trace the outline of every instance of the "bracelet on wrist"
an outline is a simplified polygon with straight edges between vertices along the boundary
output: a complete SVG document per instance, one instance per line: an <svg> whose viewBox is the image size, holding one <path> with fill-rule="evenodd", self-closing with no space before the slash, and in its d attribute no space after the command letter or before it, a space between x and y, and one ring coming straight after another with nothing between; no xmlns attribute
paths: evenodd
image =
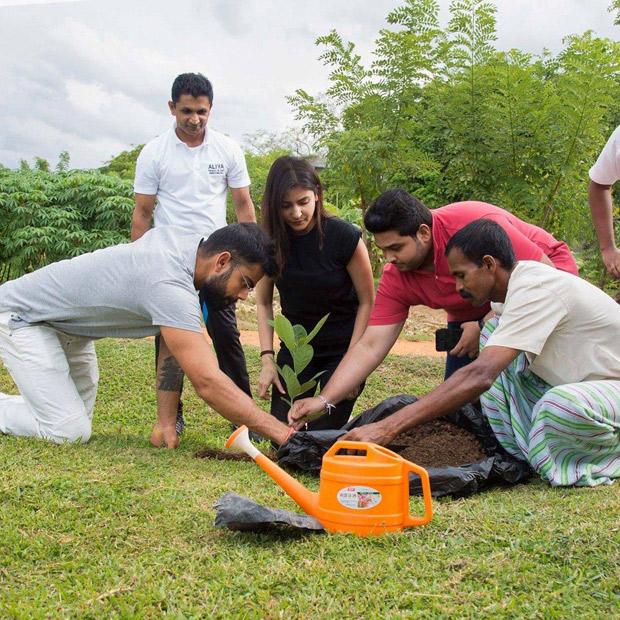
<svg viewBox="0 0 620 620"><path fill-rule="evenodd" d="M326 412L329 416L331 414L331 410L335 408L335 405L330 403L320 394L316 395L323 403Z"/></svg>
<svg viewBox="0 0 620 620"><path fill-rule="evenodd" d="M275 351L273 350L264 350L260 352L260 355L261 357L265 355L275 355Z"/></svg>

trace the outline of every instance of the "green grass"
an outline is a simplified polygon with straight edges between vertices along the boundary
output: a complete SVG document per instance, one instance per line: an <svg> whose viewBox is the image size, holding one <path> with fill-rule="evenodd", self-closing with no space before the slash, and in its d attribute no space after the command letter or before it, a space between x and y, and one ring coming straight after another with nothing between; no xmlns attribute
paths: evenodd
<svg viewBox="0 0 620 620"><path fill-rule="evenodd" d="M368 540L349 536L230 532L213 527L213 504L229 489L268 505L294 509L292 501L253 464L194 459L194 453L206 445L221 447L230 430L227 423L186 391L188 430L178 451L157 450L149 446L148 437L155 414L152 343L101 341L97 344L102 372L92 440L86 445L52 445L44 442L0 436L0 617L87 617L270 617L489 617L596 618L620 616L620 485L593 489L551 489L538 480L513 488L500 488L467 499L435 501L435 517L429 525ZM440 381L443 360L391 358L373 375L360 401L359 410L395 392L425 393ZM258 350L247 348L254 385L258 370ZM7 374L0 366L0 391L15 391ZM319 481L301 477L315 491ZM412 510L419 509L419 499L412 499Z"/></svg>

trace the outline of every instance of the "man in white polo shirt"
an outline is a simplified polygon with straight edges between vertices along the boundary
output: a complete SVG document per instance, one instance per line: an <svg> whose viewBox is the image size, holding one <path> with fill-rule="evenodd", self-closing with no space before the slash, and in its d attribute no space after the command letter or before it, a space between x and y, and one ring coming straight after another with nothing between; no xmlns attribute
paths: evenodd
<svg viewBox="0 0 620 620"><path fill-rule="evenodd" d="M206 126L213 103L213 90L210 81L201 74L187 73L178 76L172 86L171 100L168 104L175 121L172 128L146 144L138 157L134 184L135 206L132 221L131 240L135 241L149 230L154 211L154 227L166 225L179 226L207 237L216 230L226 226L226 198L229 187L239 222L256 222L255 213L249 190L250 181L243 152L232 139ZM234 304L222 310L209 311L201 293L201 302L209 335L213 342L220 368L238 387L251 396L247 367L237 328ZM182 403L179 396L177 432L181 433L183 429ZM156 340L156 352L160 341Z"/></svg>
<svg viewBox="0 0 620 620"><path fill-rule="evenodd" d="M606 268L615 279L620 279L620 251L615 242L611 188L614 183L620 179L620 126L612 134L596 162L590 170L589 202L593 220L599 242L603 260ZM615 300L620 304L620 289Z"/></svg>

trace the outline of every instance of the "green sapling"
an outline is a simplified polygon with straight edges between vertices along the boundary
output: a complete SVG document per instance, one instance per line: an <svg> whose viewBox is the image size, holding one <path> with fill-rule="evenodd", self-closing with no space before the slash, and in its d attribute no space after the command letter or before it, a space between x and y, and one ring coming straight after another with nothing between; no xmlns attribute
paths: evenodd
<svg viewBox="0 0 620 620"><path fill-rule="evenodd" d="M327 313L317 324L309 335L302 325L292 325L290 321L282 315L278 315L275 319L267 321L274 329L279 338L289 350L293 359L293 369L288 365L280 366L275 364L278 372L285 382L289 398L282 397L284 401L292 407L294 401L298 396L315 387L317 383L316 379L325 371L320 372L304 383L300 383L299 376L312 360L314 353L314 349L309 343L317 334L329 316Z"/></svg>

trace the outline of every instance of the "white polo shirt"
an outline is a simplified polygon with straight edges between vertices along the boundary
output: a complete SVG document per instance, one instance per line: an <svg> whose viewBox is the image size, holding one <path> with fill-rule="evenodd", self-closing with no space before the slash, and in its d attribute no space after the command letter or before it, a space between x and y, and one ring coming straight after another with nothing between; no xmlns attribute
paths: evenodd
<svg viewBox="0 0 620 620"><path fill-rule="evenodd" d="M592 167L589 172L591 180L601 185L613 185L616 181L620 179L620 125L612 134L599 156L596 162Z"/></svg>
<svg viewBox="0 0 620 620"><path fill-rule="evenodd" d="M484 347L501 346L524 351L530 363L530 370L552 386L593 380L620 379L620 305L598 288L574 275L556 269L536 261L519 261L510 276L505 302L490 305L499 318L499 323Z"/></svg>
<svg viewBox="0 0 620 620"><path fill-rule="evenodd" d="M154 214L154 227L166 225L179 226L207 237L216 230L226 226L226 202L227 188L242 188L250 185L244 154L238 144L230 138L207 127L203 143L196 147L189 147L177 137L174 127L150 141L144 146L137 160L134 187L136 193L156 196L157 201Z"/></svg>

